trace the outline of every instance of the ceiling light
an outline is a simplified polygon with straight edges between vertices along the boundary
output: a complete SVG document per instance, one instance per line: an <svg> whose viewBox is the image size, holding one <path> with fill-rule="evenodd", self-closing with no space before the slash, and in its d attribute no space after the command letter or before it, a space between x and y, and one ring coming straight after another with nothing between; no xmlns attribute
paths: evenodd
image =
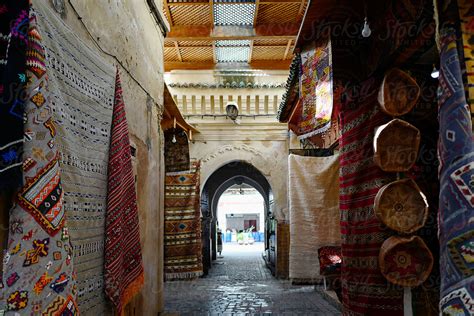
<svg viewBox="0 0 474 316"><path fill-rule="evenodd" d="M431 77L435 79L437 79L439 76L439 70L435 67L437 66L433 65L433 69L431 73Z"/></svg>
<svg viewBox="0 0 474 316"><path fill-rule="evenodd" d="M365 17L364 21L364 25L362 31L362 36L366 38L370 36L371 34L371 30L369 26L367 21L367 17Z"/></svg>

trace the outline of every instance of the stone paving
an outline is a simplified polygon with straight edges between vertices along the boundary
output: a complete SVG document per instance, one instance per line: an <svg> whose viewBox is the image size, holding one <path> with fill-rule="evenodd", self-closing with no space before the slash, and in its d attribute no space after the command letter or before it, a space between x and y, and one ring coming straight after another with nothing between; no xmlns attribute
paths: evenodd
<svg viewBox="0 0 474 316"><path fill-rule="evenodd" d="M288 281L275 279L265 265L261 255L263 250L261 244L244 246L224 244L224 250L221 257L216 260L208 276L192 281L177 281L165 283L165 308L166 314L179 315L295 315L341 315L340 311L328 302L322 295L315 291L313 286L294 286Z"/></svg>

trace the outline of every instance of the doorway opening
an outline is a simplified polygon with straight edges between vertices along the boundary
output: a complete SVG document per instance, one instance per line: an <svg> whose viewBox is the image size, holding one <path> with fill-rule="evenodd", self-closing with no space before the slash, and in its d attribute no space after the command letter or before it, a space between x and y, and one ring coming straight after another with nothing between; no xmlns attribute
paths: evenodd
<svg viewBox="0 0 474 316"><path fill-rule="evenodd" d="M275 251L274 243L275 231L274 219L272 214L273 198L272 190L267 179L256 167L244 161L231 161L214 171L206 180L202 188L201 197L202 234L203 266L204 274L207 275L213 264L218 258L218 228L221 228L222 239L229 238L225 234L227 230L227 219L232 223L232 217L242 216L239 228L235 227L236 233L234 239L237 244L227 246L224 240L223 245L227 249L222 254L240 250L250 249L250 247L237 248L239 237L248 247L253 238L254 257L262 258L262 253L272 272L274 265ZM226 199L231 199L234 192L234 198L244 204L240 207L245 208L246 192L254 194L259 207L245 215L244 211L234 212L230 211L228 218L223 219L218 205L222 198L221 208L226 209ZM238 234L238 229L243 231L247 228L247 234ZM248 232L253 225L254 227L250 235ZM232 226L230 237L232 243ZM263 203L263 216L261 209ZM250 214L259 215L251 217ZM244 194L240 195L241 189ZM259 241L257 245L254 240Z"/></svg>
<svg viewBox="0 0 474 316"><path fill-rule="evenodd" d="M217 235L217 251L219 256L224 255L238 255L263 253L265 249L265 200L258 190L246 183L242 183L233 185L224 192L219 199L217 207Z"/></svg>

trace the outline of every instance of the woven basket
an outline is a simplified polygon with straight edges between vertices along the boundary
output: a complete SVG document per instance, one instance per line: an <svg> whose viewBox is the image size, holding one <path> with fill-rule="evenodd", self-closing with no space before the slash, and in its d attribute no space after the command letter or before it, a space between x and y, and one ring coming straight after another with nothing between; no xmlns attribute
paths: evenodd
<svg viewBox="0 0 474 316"><path fill-rule="evenodd" d="M377 128L374 139L374 161L384 172L404 172L409 170L416 161L418 154L421 136L419 130L412 125L404 121L398 119L394 119L388 123Z"/></svg>
<svg viewBox="0 0 474 316"><path fill-rule="evenodd" d="M386 74L379 90L378 101L383 111L392 116L401 116L411 111L417 102L420 95L420 88L414 79L410 75L403 71L397 68L389 70Z"/></svg>
<svg viewBox="0 0 474 316"><path fill-rule="evenodd" d="M375 199L374 208L376 214L386 226L400 233L409 234L414 232L425 225L428 215L428 204L425 196L415 182L411 179L403 179L391 183L381 188L377 194Z"/></svg>
<svg viewBox="0 0 474 316"><path fill-rule="evenodd" d="M434 260L431 252L428 248L423 240L417 236L407 237L392 236L383 243L379 255L379 265L382 273L387 280L394 284L406 287L415 287L421 285L428 277L432 269Z"/></svg>

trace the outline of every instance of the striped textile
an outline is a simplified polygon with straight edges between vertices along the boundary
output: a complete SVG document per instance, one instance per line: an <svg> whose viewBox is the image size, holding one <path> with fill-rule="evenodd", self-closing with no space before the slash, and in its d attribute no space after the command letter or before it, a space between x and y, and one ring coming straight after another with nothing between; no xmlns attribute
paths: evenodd
<svg viewBox="0 0 474 316"><path fill-rule="evenodd" d="M403 314L403 290L389 283L380 272L378 261L380 247L385 240L392 235L375 215L373 206L375 197L380 188L391 181L391 175L385 173L375 165L374 160L373 141L375 128L388 122L388 117L382 113L377 102L377 94L379 82L372 79L361 83L361 89L374 92L355 105L347 104L341 110L341 125L342 133L340 141L340 195L342 250L343 259L342 266L342 291L343 315L372 315L397 316Z"/></svg>
<svg viewBox="0 0 474 316"><path fill-rule="evenodd" d="M108 171L108 186L106 222L105 259L105 292L114 305L116 314L123 314L123 308L142 287L144 280L144 273L142 261L140 240L139 223L136 192L131 157L128 129L119 73L117 70L115 96L111 132Z"/></svg>
<svg viewBox="0 0 474 316"><path fill-rule="evenodd" d="M199 188L200 178L200 162L191 162L191 170L177 174L177 173L166 174L165 185L165 253L164 263L166 280L181 279L191 279L203 275L202 259L201 228Z"/></svg>

